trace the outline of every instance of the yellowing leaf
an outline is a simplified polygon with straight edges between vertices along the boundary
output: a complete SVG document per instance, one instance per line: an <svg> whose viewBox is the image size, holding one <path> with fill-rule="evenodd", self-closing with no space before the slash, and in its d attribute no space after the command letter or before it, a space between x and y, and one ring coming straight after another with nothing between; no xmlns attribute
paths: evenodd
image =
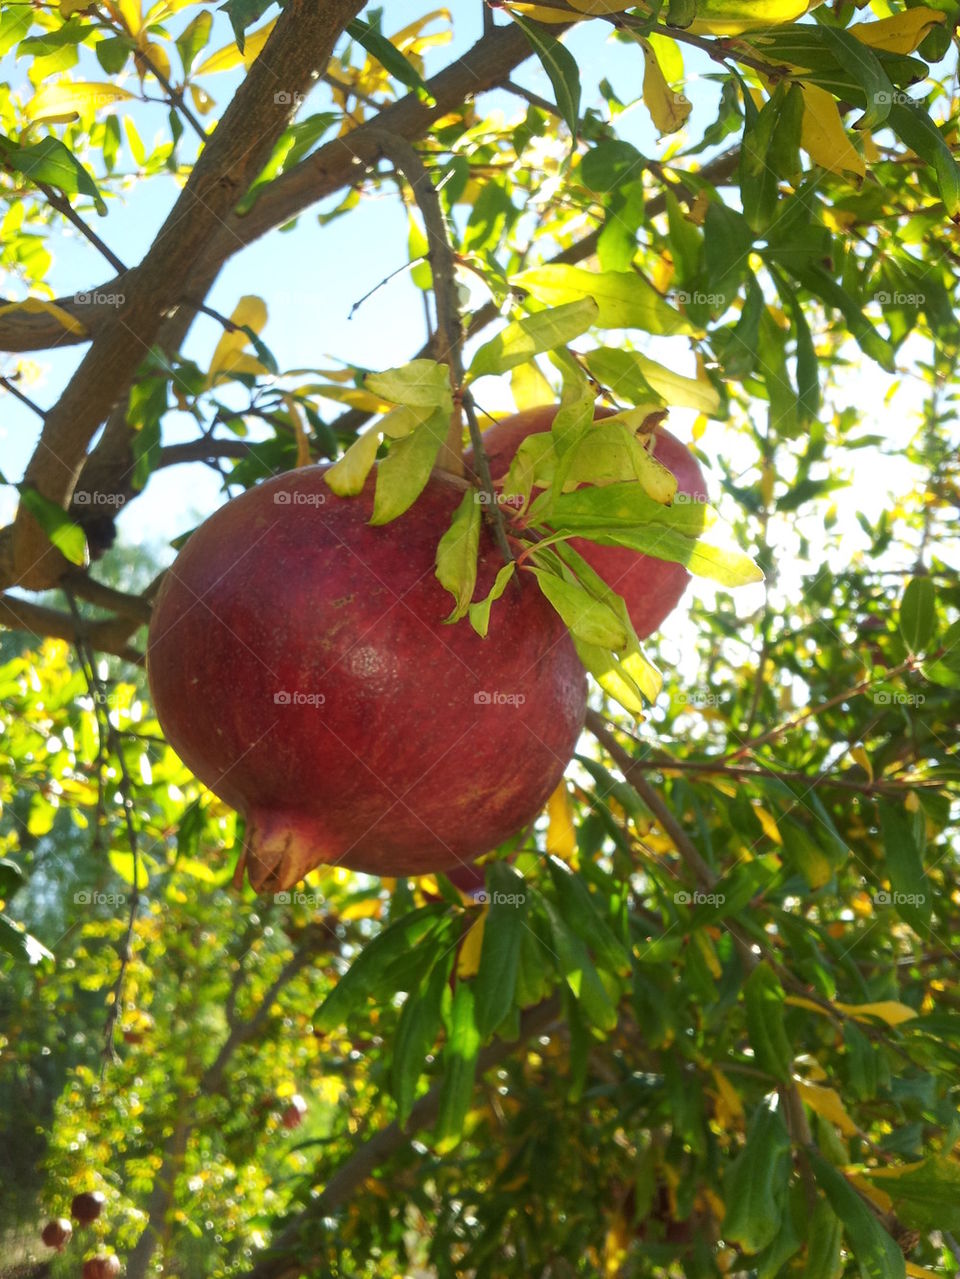
<svg viewBox="0 0 960 1279"><path fill-rule="evenodd" d="M857 1005L851 1005L834 1001L834 1006L842 1012L859 1020L866 1020L872 1017L880 1019L890 1026L897 1026L907 1021L915 1018L917 1014L915 1010L897 1001L889 1000Z"/></svg>
<svg viewBox="0 0 960 1279"><path fill-rule="evenodd" d="M576 852L576 838L573 820L573 813L565 783L561 780L547 802L548 828L546 840L547 852L568 863L572 861Z"/></svg>
<svg viewBox="0 0 960 1279"><path fill-rule="evenodd" d="M353 443L342 458L337 461L324 475L325 481L335 494L342 497L355 496L361 491L368 475L374 464L380 441L380 433L376 430L368 430Z"/></svg>
<svg viewBox="0 0 960 1279"><path fill-rule="evenodd" d="M890 1196L874 1184L857 1169L847 1169L845 1174L850 1183L854 1186L883 1213L890 1212L893 1208L893 1201ZM873 1177L873 1169L869 1174Z"/></svg>
<svg viewBox="0 0 960 1279"><path fill-rule="evenodd" d="M248 69L263 48L276 23L276 18L258 30L246 35L243 54L235 43L226 46L213 54L194 70L193 75L212 74L231 69L242 64Z"/></svg>
<svg viewBox="0 0 960 1279"><path fill-rule="evenodd" d="M511 373L510 384L513 397L517 410L522 411L551 403L555 398L554 393L549 383L534 361L529 361L514 368Z"/></svg>
<svg viewBox="0 0 960 1279"><path fill-rule="evenodd" d="M917 1279L935 1279L937 1273L910 1261L905 1261L905 1266L906 1274Z"/></svg>
<svg viewBox="0 0 960 1279"><path fill-rule="evenodd" d="M763 830L765 835L773 842L778 845L782 846L783 841L774 818L767 810L755 804L753 811Z"/></svg>
<svg viewBox="0 0 960 1279"><path fill-rule="evenodd" d="M866 750L861 746L855 746L850 749L850 755L852 759L862 767L867 774L870 782L874 781L874 776L872 764Z"/></svg>
<svg viewBox="0 0 960 1279"><path fill-rule="evenodd" d="M863 158L854 148L844 128L836 101L830 93L816 85L801 83L804 109L801 131L801 144L815 163L835 174L851 173L862 179L865 175L865 164Z"/></svg>
<svg viewBox="0 0 960 1279"><path fill-rule="evenodd" d="M139 0L113 0L107 6L118 14L123 24L130 33L135 35L140 31L142 24L141 8Z"/></svg>
<svg viewBox="0 0 960 1279"><path fill-rule="evenodd" d="M725 1113L724 1119L729 1118L738 1123L744 1119L744 1107L740 1096L729 1080L718 1068L714 1067L712 1073L717 1089L719 1100ZM723 1127L728 1127L725 1122Z"/></svg>
<svg viewBox="0 0 960 1279"><path fill-rule="evenodd" d="M283 398L292 422L297 445L297 456L295 465L299 467L309 465L312 461L308 434L300 405L293 396L285 394Z"/></svg>
<svg viewBox="0 0 960 1279"><path fill-rule="evenodd" d="M684 94L674 91L667 82L654 50L648 40L640 39L645 62L642 92L643 100L659 133L663 135L675 132L683 127L692 109L692 105Z"/></svg>
<svg viewBox="0 0 960 1279"><path fill-rule="evenodd" d="M352 920L379 916L382 911L383 904L379 897L372 897L355 901L344 907L339 913L342 920Z"/></svg>
<svg viewBox="0 0 960 1279"><path fill-rule="evenodd" d="M114 105L120 101L133 99L135 95L115 84L62 81L44 87L28 102L25 111L28 119L32 122L60 123L72 121L83 114Z"/></svg>
<svg viewBox="0 0 960 1279"><path fill-rule="evenodd" d="M835 1089L797 1080L796 1087L803 1101L819 1115L837 1126L844 1136L852 1136L858 1132L857 1126L846 1112L839 1094Z"/></svg>
<svg viewBox="0 0 960 1279"><path fill-rule="evenodd" d="M489 908L489 903L483 907L477 920L469 930L461 945L457 961L457 976L461 979L473 977L477 972L479 968L485 924Z"/></svg>
<svg viewBox="0 0 960 1279"><path fill-rule="evenodd" d="M569 10L556 9L543 5L527 3L512 3L508 6L511 11L519 14L524 17L548 24L556 24L560 23L569 24L571 20L571 14Z"/></svg>
<svg viewBox="0 0 960 1279"><path fill-rule="evenodd" d="M735 35L765 27L794 21L824 0L699 0L696 7L697 17L688 29L695 33L723 36Z"/></svg>
<svg viewBox="0 0 960 1279"><path fill-rule="evenodd" d="M54 303L33 297L29 297L19 302L3 304L0 308L0 315L21 312L29 314L46 313L57 319L62 326L70 332L79 336L85 336L87 331L85 327L81 322L66 311Z"/></svg>
<svg viewBox="0 0 960 1279"><path fill-rule="evenodd" d="M873 22L852 24L848 29L849 33L871 48L902 55L910 55L934 27L946 21L946 14L922 6L909 9L893 16Z"/></svg>
<svg viewBox="0 0 960 1279"><path fill-rule="evenodd" d="M144 49L145 58L149 60L149 67L145 61L142 70L154 75L159 79L156 72L169 82L171 77L171 68L169 56L163 46L155 42L148 42Z"/></svg>
<svg viewBox="0 0 960 1279"><path fill-rule="evenodd" d="M248 334L239 329L233 330L225 330L216 347L208 372L206 386L212 386L218 374L225 373L229 375L238 370L238 358L251 341ZM259 335L266 323L267 316L266 304L258 296L246 295L240 299L230 319L234 325L249 327L254 333Z"/></svg>

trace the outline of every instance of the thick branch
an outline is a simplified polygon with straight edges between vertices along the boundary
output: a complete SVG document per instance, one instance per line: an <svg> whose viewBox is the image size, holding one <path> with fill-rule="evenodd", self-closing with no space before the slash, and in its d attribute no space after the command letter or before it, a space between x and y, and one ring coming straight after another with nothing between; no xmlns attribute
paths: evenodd
<svg viewBox="0 0 960 1279"><path fill-rule="evenodd" d="M55 637L74 643L78 640L73 618L68 614L3 593L0 597L0 626L29 633L39 637ZM85 628L85 638L92 649L115 655L137 665L143 665L143 655L126 642L142 623L138 620L132 621L126 618L112 618L105 621L89 623Z"/></svg>
<svg viewBox="0 0 960 1279"><path fill-rule="evenodd" d="M290 108L280 109L275 96L279 75L290 100L310 88L315 71L322 70L343 27L362 9L362 0L335 0L323 6L292 0L283 11L265 47L240 86L139 269L123 305L108 319L55 407L47 415L39 446L24 477L49 499L67 505L91 438L130 384L144 355L156 339L165 314L180 302L207 247L260 171L289 120ZM6 566L8 580L37 590L53 585L64 570L64 563L35 519L22 507L16 522Z"/></svg>

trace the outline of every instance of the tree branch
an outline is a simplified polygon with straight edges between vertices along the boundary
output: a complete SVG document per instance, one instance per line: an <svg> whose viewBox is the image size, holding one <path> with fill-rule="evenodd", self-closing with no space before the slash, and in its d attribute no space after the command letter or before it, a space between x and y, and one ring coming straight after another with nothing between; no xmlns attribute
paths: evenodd
<svg viewBox="0 0 960 1279"><path fill-rule="evenodd" d="M32 603L8 594L1 594L0 599L0 626L29 633L39 637L53 637L75 643L77 638L76 628L70 615L48 607ZM113 618L88 624L84 632L90 648L117 656L136 665L143 665L144 655L126 642L142 623L124 618Z"/></svg>

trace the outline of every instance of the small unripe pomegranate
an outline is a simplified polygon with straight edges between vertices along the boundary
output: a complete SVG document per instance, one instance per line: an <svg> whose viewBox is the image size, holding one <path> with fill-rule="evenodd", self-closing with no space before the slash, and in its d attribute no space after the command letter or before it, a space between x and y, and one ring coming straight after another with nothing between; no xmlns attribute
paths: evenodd
<svg viewBox="0 0 960 1279"><path fill-rule="evenodd" d="M118 1257L114 1254L101 1254L87 1260L84 1264L82 1272L82 1279L117 1279L121 1272L122 1267Z"/></svg>
<svg viewBox="0 0 960 1279"><path fill-rule="evenodd" d="M602 546L580 539L571 539L570 544L612 588L623 597L636 633L641 640L654 633L678 604L689 581L689 574L683 565L649 556L623 547ZM483 433L484 449L489 459L492 478L497 481L505 476L520 444L529 435L550 430L558 408L551 405L524 411L501 420ZM655 427L652 455L672 472L677 481L677 494L705 500L707 496L705 482L698 463L691 451L663 427ZM611 410L600 407L595 413L596 420L610 415ZM472 463L472 449L464 457L468 469Z"/></svg>
<svg viewBox="0 0 960 1279"><path fill-rule="evenodd" d="M356 498L338 498L325 482L325 467L306 467L272 478L226 504L190 537L159 591L150 628L148 670L156 711L169 742L196 775L246 817L245 866L254 889L273 892L290 887L320 863L389 876L426 874L460 864L492 849L532 821L560 779L581 729L585 710L585 678L568 633L530 575L522 570L493 608L488 637L479 637L466 620L447 626L453 600L434 577L437 546L463 496L463 487L435 476L406 514L382 527L371 526L375 475ZM475 599L487 595L503 562L486 528L481 535Z"/></svg>
<svg viewBox="0 0 960 1279"><path fill-rule="evenodd" d="M308 1108L305 1099L299 1094L295 1094L281 1113L281 1121L284 1127L290 1130L298 1128L302 1123Z"/></svg>
<svg viewBox="0 0 960 1279"><path fill-rule="evenodd" d="M71 1205L71 1214L73 1218L82 1224L89 1224L100 1216L106 1197L99 1191L79 1193L73 1199Z"/></svg>
<svg viewBox="0 0 960 1279"><path fill-rule="evenodd" d="M44 1227L41 1234L42 1241L47 1247L61 1251L71 1238L73 1231L71 1222L63 1217L48 1222Z"/></svg>

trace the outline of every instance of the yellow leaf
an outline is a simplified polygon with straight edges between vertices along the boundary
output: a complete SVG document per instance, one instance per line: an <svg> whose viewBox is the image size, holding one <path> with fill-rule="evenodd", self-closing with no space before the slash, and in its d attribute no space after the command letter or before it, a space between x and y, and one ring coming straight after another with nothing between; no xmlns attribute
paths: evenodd
<svg viewBox="0 0 960 1279"><path fill-rule="evenodd" d="M340 918L344 920L354 920L363 918L376 917L381 913L383 904L379 897L373 897L349 903L340 913Z"/></svg>
<svg viewBox="0 0 960 1279"><path fill-rule="evenodd" d="M851 173L862 179L865 175L865 164L863 158L854 148L844 128L835 99L828 91L804 82L801 86L804 108L801 131L801 145L808 153L813 161L830 172L837 174Z"/></svg>
<svg viewBox="0 0 960 1279"><path fill-rule="evenodd" d="M905 1261L905 1266L906 1274L917 1279L935 1279L936 1273L917 1264L909 1261Z"/></svg>
<svg viewBox="0 0 960 1279"><path fill-rule="evenodd" d="M868 1020L872 1017L880 1019L890 1026L897 1026L907 1021L915 1018L917 1014L915 1010L897 1001L888 1000L856 1005L835 1002L834 1006L842 1012L859 1020Z"/></svg>
<svg viewBox="0 0 960 1279"><path fill-rule="evenodd" d="M489 909L489 905L485 905L476 921L469 930L461 945L458 956L456 969L458 978L463 979L473 977L477 972L479 967L485 924L486 919Z"/></svg>
<svg viewBox="0 0 960 1279"><path fill-rule="evenodd" d="M142 24L141 8L139 0L114 0L106 6L119 16L125 27L131 34L135 35L140 31Z"/></svg>
<svg viewBox="0 0 960 1279"><path fill-rule="evenodd" d="M641 38L639 42L643 49L645 64L642 93L643 100L661 136L682 129L693 106L682 92L675 92L667 82L650 41Z"/></svg>
<svg viewBox="0 0 960 1279"><path fill-rule="evenodd" d="M702 931L694 932L693 937L712 976L718 981L722 975L722 968L713 945L709 938Z"/></svg>
<svg viewBox="0 0 960 1279"><path fill-rule="evenodd" d="M393 406L388 402L369 391L361 388L316 385L312 389L313 393L374 414L381 414L390 411Z"/></svg>
<svg viewBox="0 0 960 1279"><path fill-rule="evenodd" d="M699 0L696 7L697 17L688 29L695 33L723 36L735 35L765 27L794 21L824 0Z"/></svg>
<svg viewBox="0 0 960 1279"><path fill-rule="evenodd" d="M552 403L556 398L547 380L536 364L531 361L514 367L511 374L511 390L517 410L521 411Z"/></svg>
<svg viewBox="0 0 960 1279"><path fill-rule="evenodd" d="M576 840L571 803L565 784L561 781L547 801L548 827L546 842L547 852L568 863L573 860L576 850Z"/></svg>
<svg viewBox="0 0 960 1279"><path fill-rule="evenodd" d="M714 1067L712 1071L713 1077L717 1087L718 1097L727 1115L735 1121L742 1121L744 1117L744 1110L742 1101L740 1096L729 1080L718 1068Z"/></svg>
<svg viewBox="0 0 960 1279"><path fill-rule="evenodd" d="M275 18L263 27L246 35L244 51L242 55L237 45L233 43L215 52L193 71L194 76L205 74L212 74L231 69L242 64L248 69L263 48L276 22Z"/></svg>
<svg viewBox="0 0 960 1279"><path fill-rule="evenodd" d="M845 1137L857 1134L858 1130L856 1125L847 1113L839 1094L835 1089L821 1086L796 1079L796 1087L803 1101L813 1109L816 1113L836 1126Z"/></svg>
<svg viewBox="0 0 960 1279"><path fill-rule="evenodd" d="M873 782L874 776L872 765L866 750L861 746L855 746L850 749L850 755L853 760L862 767L867 774L870 782Z"/></svg>
<svg viewBox="0 0 960 1279"><path fill-rule="evenodd" d="M569 10L554 9L543 5L528 3L512 3L508 6L511 11L516 12L525 17L548 24L563 23L568 25L571 21L571 14Z"/></svg>
<svg viewBox="0 0 960 1279"><path fill-rule="evenodd" d="M206 386L212 386L216 375L222 372L229 373L236 369L238 356L249 345L249 336L241 330L224 330L216 348L208 372ZM240 299L230 319L234 325L247 326L258 335L266 324L267 316L267 309L263 300L254 295L246 295Z"/></svg>
<svg viewBox="0 0 960 1279"><path fill-rule="evenodd" d="M144 52L151 66L144 65L143 69L146 73L153 74L158 78L153 70L154 67L168 83L171 78L171 69L170 60L166 50L163 46L155 42L149 42L145 45Z"/></svg>
<svg viewBox="0 0 960 1279"><path fill-rule="evenodd" d="M921 6L878 21L852 24L848 29L849 33L871 48L902 55L908 55L915 51L919 45L934 27L946 21L946 14Z"/></svg>
<svg viewBox="0 0 960 1279"><path fill-rule="evenodd" d="M41 89L27 104L25 112L31 122L63 123L72 121L83 114L114 105L119 101L132 100L136 96L117 85L106 83L73 82L64 80Z"/></svg>
<svg viewBox="0 0 960 1279"><path fill-rule="evenodd" d="M324 475L325 481L334 493L341 497L356 496L362 489L375 460L380 441L380 432L376 430L368 430L354 441L344 455Z"/></svg>
<svg viewBox="0 0 960 1279"><path fill-rule="evenodd" d="M294 397L285 394L283 398L292 421L297 445L297 456L295 465L299 467L309 465L312 461L308 436L301 407Z"/></svg>
<svg viewBox="0 0 960 1279"><path fill-rule="evenodd" d="M204 115L210 112L215 104L215 100L201 88L192 83L189 86L190 93L195 107L200 114Z"/></svg>
<svg viewBox="0 0 960 1279"><path fill-rule="evenodd" d="M63 309L54 303L33 297L29 297L20 302L8 303L0 306L0 315L21 312L29 314L46 313L57 319L62 326L70 332L79 336L86 336L87 330L82 323Z"/></svg>
<svg viewBox="0 0 960 1279"><path fill-rule="evenodd" d="M848 1180L878 1208L881 1212L886 1213L891 1211L893 1207L893 1199L882 1190L874 1185L858 1169L846 1169L846 1175ZM873 1169L869 1175L873 1177Z"/></svg>

